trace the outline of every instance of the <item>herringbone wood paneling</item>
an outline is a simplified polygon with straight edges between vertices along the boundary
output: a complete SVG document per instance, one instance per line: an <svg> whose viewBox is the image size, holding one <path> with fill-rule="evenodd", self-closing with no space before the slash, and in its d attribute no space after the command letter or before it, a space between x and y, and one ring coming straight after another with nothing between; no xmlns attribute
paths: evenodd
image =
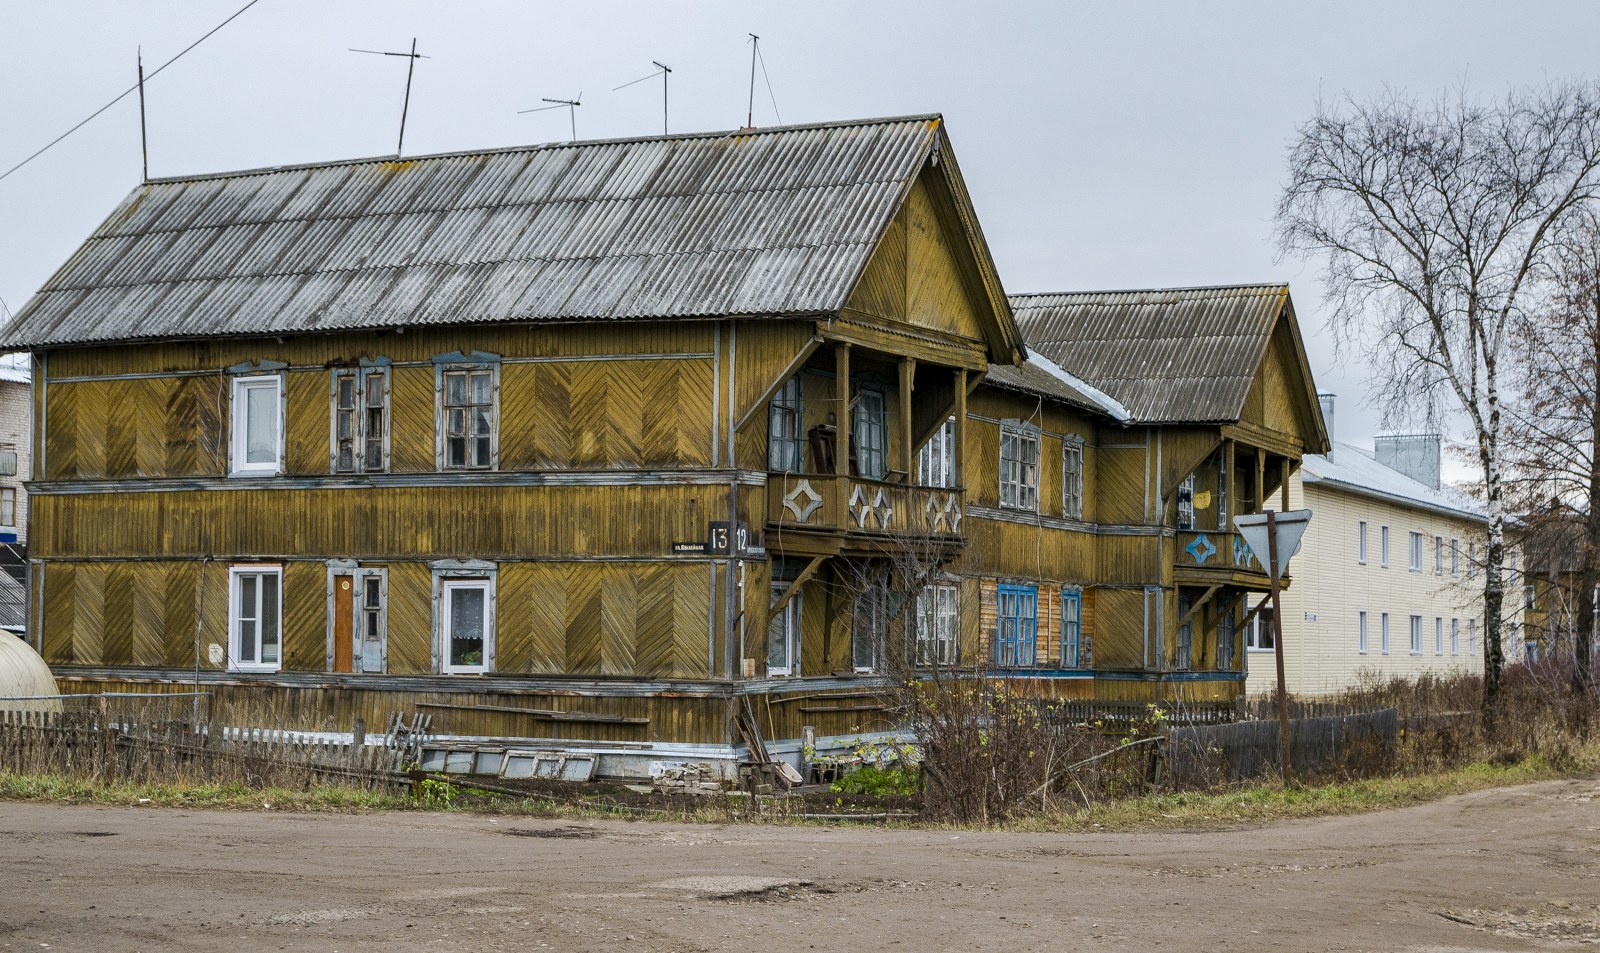
<svg viewBox="0 0 1600 953"><path fill-rule="evenodd" d="M565 590L561 582L560 567L548 564L510 564L503 567L498 576L496 599L496 670L500 672L558 674L565 670Z"/></svg>
<svg viewBox="0 0 1600 953"><path fill-rule="evenodd" d="M126 665L135 663L132 626L136 563L122 563L109 566L106 572L103 609L106 620L103 657L100 663L108 665Z"/></svg>
<svg viewBox="0 0 1600 953"><path fill-rule="evenodd" d="M388 567L388 668L389 674L425 674L432 670L432 575L428 565L417 563L391 563Z"/></svg>
<svg viewBox="0 0 1600 953"><path fill-rule="evenodd" d="M283 668L287 670L320 672L327 670L327 581L325 565L320 562L289 562L284 569L281 592L283 617L282 636Z"/></svg>
<svg viewBox="0 0 1600 953"><path fill-rule="evenodd" d="M76 568L74 591L74 621L72 637L74 659L85 664L102 664L106 656L104 605L105 578L108 567L104 564L81 564Z"/></svg>
<svg viewBox="0 0 1600 953"><path fill-rule="evenodd" d="M605 675L634 675L638 597L637 592L638 580L633 568L625 565L607 565L602 576L601 589L601 672ZM582 567L575 567L576 572L582 572Z"/></svg>
<svg viewBox="0 0 1600 953"><path fill-rule="evenodd" d="M133 665L162 666L165 660L165 628L163 614L163 598L165 590L165 577L172 564L136 563L130 576L129 599L125 617L132 634ZM108 605L107 613L110 620L119 618Z"/></svg>
<svg viewBox="0 0 1600 953"><path fill-rule="evenodd" d="M568 598L567 603L566 638L567 671L572 674L585 674L596 675L601 673L601 574L591 569L585 572L568 572L567 579Z"/></svg>
<svg viewBox="0 0 1600 953"><path fill-rule="evenodd" d="M160 563L156 565L164 578L162 616L164 632L164 663L175 667L195 664L195 632L199 571L198 563ZM200 650L200 658L206 658L203 645Z"/></svg>
<svg viewBox="0 0 1600 953"><path fill-rule="evenodd" d="M46 567L43 579L42 655L48 663L72 663L78 661L74 656L75 598L76 567L70 564L52 563Z"/></svg>
<svg viewBox="0 0 1600 953"><path fill-rule="evenodd" d="M676 674L674 633L676 588L675 577L681 571L672 566L657 565L641 565L634 575L638 583L635 662L636 673L642 676L669 677Z"/></svg>
<svg viewBox="0 0 1600 953"><path fill-rule="evenodd" d="M296 371L285 375L286 395L286 471L293 474L320 474L329 472L330 419L331 405L329 374L321 369L314 371Z"/></svg>
<svg viewBox="0 0 1600 953"><path fill-rule="evenodd" d="M78 404L77 391L72 385L56 385L47 388L44 417L47 452L45 459L45 477L52 480L71 479L78 477L79 442L77 431Z"/></svg>
<svg viewBox="0 0 1600 953"><path fill-rule="evenodd" d="M391 469L395 472L420 472L436 470L436 410L433 369L429 367L397 367L392 369L390 388L391 410Z"/></svg>

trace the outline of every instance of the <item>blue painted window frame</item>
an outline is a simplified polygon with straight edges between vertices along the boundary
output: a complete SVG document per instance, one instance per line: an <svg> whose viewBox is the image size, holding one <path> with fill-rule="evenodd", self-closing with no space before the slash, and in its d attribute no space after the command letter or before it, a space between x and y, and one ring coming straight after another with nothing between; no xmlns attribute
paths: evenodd
<svg viewBox="0 0 1600 953"><path fill-rule="evenodd" d="M1038 590L1035 586L1000 584L998 588L995 642L996 664L1000 667L1016 667L1031 666L1035 660L1038 608Z"/></svg>

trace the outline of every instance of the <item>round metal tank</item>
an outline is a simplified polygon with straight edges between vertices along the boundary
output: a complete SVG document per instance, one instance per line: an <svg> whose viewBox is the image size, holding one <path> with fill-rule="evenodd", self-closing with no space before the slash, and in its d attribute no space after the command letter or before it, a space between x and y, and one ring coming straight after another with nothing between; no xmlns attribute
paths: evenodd
<svg viewBox="0 0 1600 953"><path fill-rule="evenodd" d="M0 631L0 711L37 711L62 712L62 701L58 698L37 698L36 696L53 696L58 694L57 684L46 663L25 641L8 632ZM19 697L35 697L22 701Z"/></svg>

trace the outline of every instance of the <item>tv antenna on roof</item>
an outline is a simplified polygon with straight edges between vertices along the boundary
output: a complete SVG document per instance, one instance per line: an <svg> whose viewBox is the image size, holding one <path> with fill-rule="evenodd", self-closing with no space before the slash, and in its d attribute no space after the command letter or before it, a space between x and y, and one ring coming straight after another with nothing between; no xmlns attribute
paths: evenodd
<svg viewBox="0 0 1600 953"><path fill-rule="evenodd" d="M622 89L650 79L658 75L663 78L663 135L668 134L668 81L669 75L672 71L671 67L658 61L652 60L653 65L657 67L657 71L648 75L614 88L612 91L617 91Z"/></svg>
<svg viewBox="0 0 1600 953"><path fill-rule="evenodd" d="M754 128L753 119L753 107L756 66L759 61L763 78L765 82L778 124L782 125L781 113L779 113L763 57L760 56L759 45L760 37L753 33L749 33L752 43L752 56L749 89L749 97L747 107L747 128Z"/></svg>
<svg viewBox="0 0 1600 953"><path fill-rule="evenodd" d="M568 108L571 127L571 140L576 142L575 115L575 109L581 105L581 90L577 97L571 100L555 98L547 98L541 97L541 101L552 104L547 106L518 111L518 115L539 112L564 107Z"/></svg>
<svg viewBox="0 0 1600 953"><path fill-rule="evenodd" d="M410 52L396 52L349 48L349 51L376 55L408 57L408 68L396 156L400 156L403 151L403 142L405 126L409 104L409 96L416 59L429 58L416 52L417 41L414 36Z"/></svg>

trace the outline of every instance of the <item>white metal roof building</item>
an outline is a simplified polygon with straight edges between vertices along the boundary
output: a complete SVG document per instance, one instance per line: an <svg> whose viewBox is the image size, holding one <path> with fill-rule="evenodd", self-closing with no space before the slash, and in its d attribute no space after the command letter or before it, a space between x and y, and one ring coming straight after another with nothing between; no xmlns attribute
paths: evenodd
<svg viewBox="0 0 1600 953"><path fill-rule="evenodd" d="M1314 514L1298 554L1288 568L1293 582L1283 595L1286 685L1292 694L1313 695L1336 693L1369 675L1388 677L1482 671L1482 583L1483 533L1487 523L1482 506L1460 490L1419 480L1378 460L1391 458L1393 443L1411 438L1379 437L1376 451L1338 442L1328 455L1306 455L1290 486L1290 509L1309 508ZM1276 677L1268 614L1264 611L1247 633L1248 693L1261 694L1276 690ZM1324 414L1332 422L1331 395L1324 395Z"/></svg>

